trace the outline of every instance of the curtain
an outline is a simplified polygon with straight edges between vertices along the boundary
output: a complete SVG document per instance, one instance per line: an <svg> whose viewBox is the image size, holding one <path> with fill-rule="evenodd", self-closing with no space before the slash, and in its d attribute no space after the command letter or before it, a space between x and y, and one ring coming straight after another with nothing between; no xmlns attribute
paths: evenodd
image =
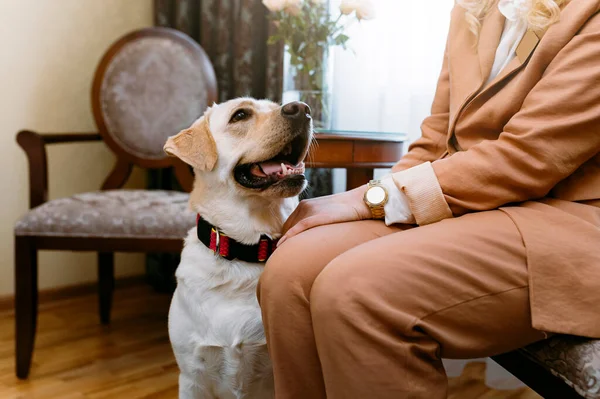
<svg viewBox="0 0 600 399"><path fill-rule="evenodd" d="M282 86L282 46L268 46L266 42L273 28L267 18L268 12L260 0L155 0L155 24L180 30L196 40L207 53L213 64L217 78L219 93L219 102L241 96L250 96L258 98L267 98L280 102Z"/></svg>

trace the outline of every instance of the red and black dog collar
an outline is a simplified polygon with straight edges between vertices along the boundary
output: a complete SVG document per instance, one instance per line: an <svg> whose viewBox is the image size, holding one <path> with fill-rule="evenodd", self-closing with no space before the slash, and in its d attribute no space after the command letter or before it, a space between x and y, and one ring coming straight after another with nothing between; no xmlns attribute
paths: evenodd
<svg viewBox="0 0 600 399"><path fill-rule="evenodd" d="M255 263L260 262L266 262L267 260L275 250L277 245L277 240L274 240L265 235L261 236L260 240L257 244L249 245L243 244L238 242L226 235L217 228L206 221L198 213L197 218L197 237L204 245L215 253L224 258L229 260L238 259L242 261Z"/></svg>

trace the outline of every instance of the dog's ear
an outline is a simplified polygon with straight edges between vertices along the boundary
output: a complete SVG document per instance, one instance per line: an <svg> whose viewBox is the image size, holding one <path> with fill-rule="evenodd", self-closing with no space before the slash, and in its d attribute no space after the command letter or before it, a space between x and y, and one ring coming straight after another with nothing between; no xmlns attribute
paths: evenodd
<svg viewBox="0 0 600 399"><path fill-rule="evenodd" d="M182 131L176 135L169 137L163 149L168 155L177 157L186 163L197 169L202 170L209 171L213 170L217 160L217 153L216 144L209 128L207 119L203 119L200 123Z"/></svg>

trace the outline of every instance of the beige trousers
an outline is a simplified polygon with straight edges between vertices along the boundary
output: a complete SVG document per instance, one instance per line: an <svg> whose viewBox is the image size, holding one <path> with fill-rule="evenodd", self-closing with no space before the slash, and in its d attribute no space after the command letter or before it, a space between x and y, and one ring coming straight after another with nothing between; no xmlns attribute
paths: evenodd
<svg viewBox="0 0 600 399"><path fill-rule="evenodd" d="M258 288L269 349L273 363L277 399L354 399L446 398L447 380L440 358L465 358L484 357L508 351L544 338L544 333L531 328L526 252L517 228L505 213L497 210L471 214L416 228L388 227L381 221L364 221L324 226L307 231L289 240L276 251L267 264Z"/></svg>

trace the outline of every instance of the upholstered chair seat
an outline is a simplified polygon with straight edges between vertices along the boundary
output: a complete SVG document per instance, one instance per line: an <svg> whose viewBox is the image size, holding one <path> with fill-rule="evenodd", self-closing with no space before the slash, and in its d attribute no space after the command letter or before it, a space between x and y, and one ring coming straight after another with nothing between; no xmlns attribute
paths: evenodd
<svg viewBox="0 0 600 399"><path fill-rule="evenodd" d="M181 239L194 224L195 216L188 208L188 193L157 190L107 190L78 194L70 197L52 200L32 209L16 223L15 232L16 236L92 237L115 238L130 238Z"/></svg>
<svg viewBox="0 0 600 399"><path fill-rule="evenodd" d="M583 397L590 399L600 399L600 340L592 340L585 338L573 336L561 336L552 337L548 340L534 344L518 350L523 354L556 376L563 380Z"/></svg>

